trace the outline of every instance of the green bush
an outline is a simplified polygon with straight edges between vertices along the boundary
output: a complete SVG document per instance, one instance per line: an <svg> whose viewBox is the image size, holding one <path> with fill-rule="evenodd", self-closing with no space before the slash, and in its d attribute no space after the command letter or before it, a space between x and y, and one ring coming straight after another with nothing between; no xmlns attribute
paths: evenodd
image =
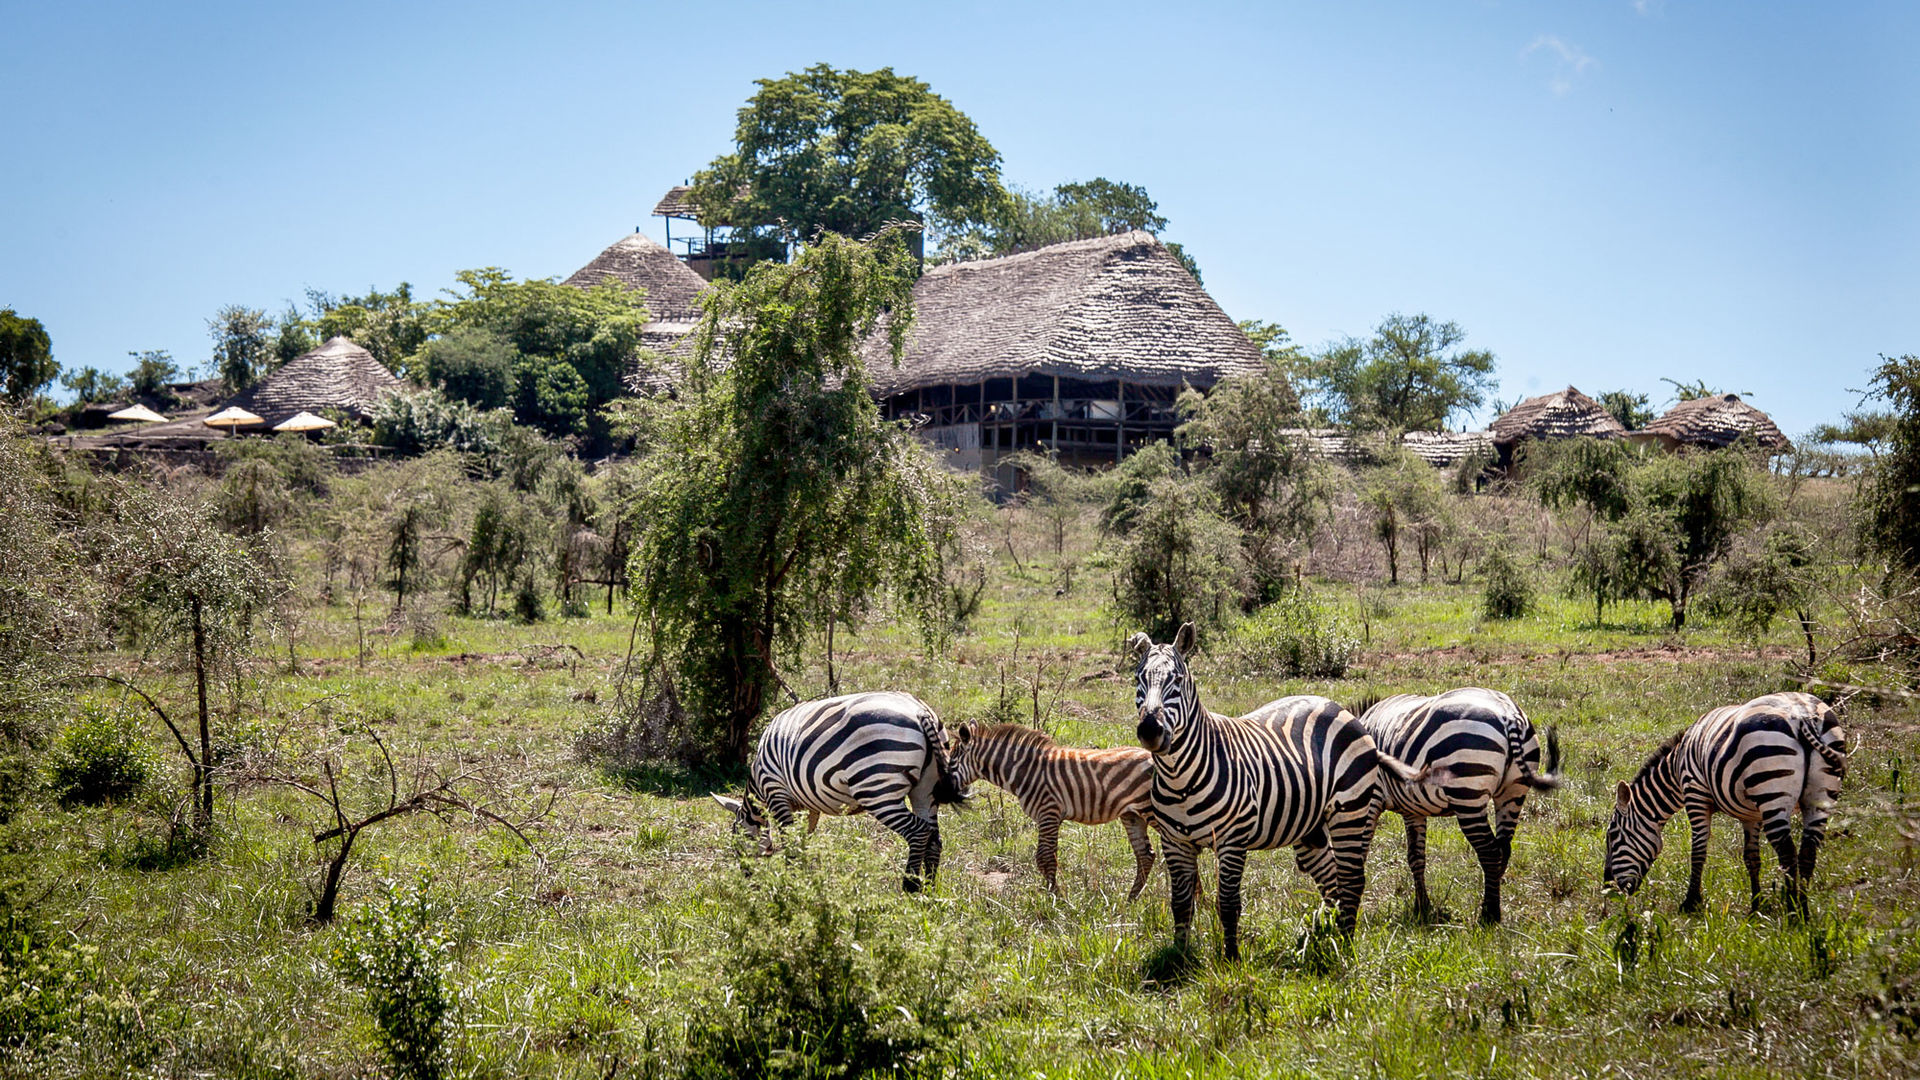
<svg viewBox="0 0 1920 1080"><path fill-rule="evenodd" d="M894 905L848 895L847 884L801 856L756 867L752 878L734 877L720 909L727 941L719 964L727 982L698 1005L689 1029L684 1075L691 1078L911 1077L941 1074L944 1054L965 1022L953 1001L962 976L948 945L928 945L921 930Z"/></svg>
<svg viewBox="0 0 1920 1080"><path fill-rule="evenodd" d="M47 784L62 807L115 803L136 794L146 783L156 767L156 754L140 737L135 716L125 710L87 709L60 731L50 749L45 766Z"/></svg>
<svg viewBox="0 0 1920 1080"><path fill-rule="evenodd" d="M1481 563L1481 571L1484 581L1482 600L1482 612L1485 618L1495 620L1510 620L1522 618L1533 610L1535 602L1534 586L1523 568L1502 546L1494 545Z"/></svg>
<svg viewBox="0 0 1920 1080"><path fill-rule="evenodd" d="M1248 674L1299 677L1338 678L1344 676L1360 644L1346 619L1317 603L1305 589L1295 589L1245 620L1235 631L1225 652L1229 665Z"/></svg>
<svg viewBox="0 0 1920 1080"><path fill-rule="evenodd" d="M395 1077L405 1080L434 1080L448 1073L453 1062L449 1036L454 1024L454 998L445 981L452 942L439 928L424 884L415 886L383 881L378 899L360 908L346 923L342 942L333 955L335 969L349 982L367 991L368 1007L379 1029L378 1041Z"/></svg>

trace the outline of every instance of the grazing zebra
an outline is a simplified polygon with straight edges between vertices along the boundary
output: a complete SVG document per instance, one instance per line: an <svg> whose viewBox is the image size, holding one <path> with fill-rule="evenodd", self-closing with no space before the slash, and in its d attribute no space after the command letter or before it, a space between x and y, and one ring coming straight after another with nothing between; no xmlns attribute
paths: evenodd
<svg viewBox="0 0 1920 1080"><path fill-rule="evenodd" d="M1796 908L1803 907L1830 809L1839 795L1846 768L1847 738L1829 706L1809 693L1789 692L1761 696L1742 705L1716 708L1659 746L1634 778L1617 786L1617 805L1608 826L1606 876L1611 885L1629 894L1636 891L1661 848L1664 823L1684 806L1691 826L1691 869L1682 911L1697 911L1702 904L1702 878L1713 812L1723 812L1739 820L1745 831L1743 854L1755 910L1759 904L1762 832L1777 854L1784 874L1789 900ZM1796 805L1803 819L1797 854L1790 824Z"/></svg>
<svg viewBox="0 0 1920 1080"><path fill-rule="evenodd" d="M1557 789L1558 742L1556 732L1548 730L1548 759L1544 772L1540 770L1541 749L1532 723L1507 694L1480 688L1461 688L1433 696L1394 695L1365 707L1358 721L1381 750L1414 767L1429 770L1425 783L1405 784L1389 771L1382 776L1386 809L1400 813L1407 823L1407 861L1414 879L1416 911L1424 918L1432 912L1425 874L1427 818L1453 816L1478 857L1484 880L1480 922L1499 923L1501 916L1501 882L1511 856L1512 836L1525 799L1531 789Z"/></svg>
<svg viewBox="0 0 1920 1080"><path fill-rule="evenodd" d="M1139 740L1154 755L1153 806L1171 882L1176 941L1184 945L1190 930L1200 848L1213 848L1219 865L1218 909L1228 959L1237 959L1241 879L1247 852L1293 845L1298 867L1314 879L1326 902L1337 905L1339 930L1351 934L1364 887L1366 858L1382 802L1377 773L1384 767L1406 782L1418 782L1422 775L1380 751L1347 710L1324 697L1300 696L1277 699L1240 718L1223 717L1202 708L1185 661L1196 636L1191 623L1181 626L1172 644L1153 644L1145 634L1133 634L1127 645L1140 658L1135 680Z"/></svg>
<svg viewBox="0 0 1920 1080"><path fill-rule="evenodd" d="M867 812L908 841L909 853L903 885L906 892L919 891L922 874L930 887L937 872L942 847L937 818L937 805L962 799L952 780L944 729L931 707L908 693L875 691L801 703L777 715L762 733L751 762L748 790L738 799L714 796L761 845L761 854L770 854L774 847L761 804L781 827L791 825L795 809L807 809L809 834L821 816Z"/></svg>
<svg viewBox="0 0 1920 1080"><path fill-rule="evenodd" d="M1095 826L1121 819L1136 858L1136 875L1127 899L1136 899L1150 873L1155 858L1148 831L1153 771L1152 754L1140 748L1087 749L1061 746L1043 732L1013 724L987 726L968 722L957 729L952 761L956 786L963 792L980 777L1013 794L1039 828L1035 863L1051 891L1058 895L1057 854L1059 828L1063 820Z"/></svg>

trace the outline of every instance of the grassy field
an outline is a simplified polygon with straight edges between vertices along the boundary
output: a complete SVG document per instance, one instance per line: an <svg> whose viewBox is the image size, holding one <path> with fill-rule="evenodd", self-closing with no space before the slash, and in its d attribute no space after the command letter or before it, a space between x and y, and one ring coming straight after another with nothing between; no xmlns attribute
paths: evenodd
<svg viewBox="0 0 1920 1080"><path fill-rule="evenodd" d="M242 715L221 721L240 753L290 763L335 737L341 723L370 725L407 770L416 760L486 774L499 810L552 806L523 842L470 816L397 818L367 830L353 855L341 906L348 915L377 903L380 880L423 881L451 947L460 1068L479 1076L643 1076L674 1062L691 1017L730 980L728 934L759 888L831 888L878 938L906 941L921 967L948 979L961 1036L941 1060L956 1074L984 1076L1894 1076L1920 1073L1920 923L1915 923L1914 812L1902 775L1920 747L1912 705L1852 702L1844 718L1857 748L1805 924L1786 919L1778 903L1750 918L1736 826L1721 818L1708 868L1706 913L1680 917L1687 838L1679 820L1646 888L1630 905L1601 895L1602 834L1613 791L1659 740L1710 707L1786 687L1793 638L1747 643L1706 624L1672 637L1660 606L1624 604L1596 627L1588 606L1547 596L1536 614L1512 623L1482 623L1472 586L1324 587L1318 593L1364 640L1345 679L1291 682L1237 669L1225 647L1207 650L1192 665L1206 705L1231 714L1282 694L1312 692L1350 701L1367 694L1482 685L1510 692L1540 725L1558 725L1567 754L1568 787L1530 801L1516 839L1502 928L1472 926L1480 875L1457 828L1435 823L1429 867L1442 922L1414 923L1400 820L1389 815L1377 836L1359 932L1346 954L1329 958L1303 933L1316 897L1287 852L1254 854L1246 880L1245 962L1225 964L1203 905L1194 958L1172 957L1163 867L1136 904L1122 904L1133 866L1120 828L1065 828L1058 900L1037 887L1031 827L1010 800L983 785L968 808L942 816L947 852L937 888L916 898L897 892L904 846L868 818L828 821L797 858L771 860L744 879L725 814L685 778L617 776L575 756L576 736L602 720L631 631L626 613L529 625L447 618L442 639L362 633L344 607L311 611L296 639L297 673L279 641L241 686ZM308 923L328 814L320 802L287 786L255 781L223 793L212 849L199 858L170 857L162 841L184 777L130 806L21 814L1 834L14 893L66 944L72 1022L3 1058L9 1075L372 1075L382 1070L364 995L335 972L346 929ZM1124 632L1101 613L1102 576L1082 569L1065 596L1051 555L997 565L980 618L932 657L904 630L876 627L836 640L841 687L910 689L952 721L994 714L1041 718L1062 741L1116 746L1130 740L1131 672L1117 654ZM341 781L349 805L377 805L386 792L363 737ZM184 713L189 685L149 659L124 655L115 664ZM801 693L824 693L825 668L786 673Z"/></svg>

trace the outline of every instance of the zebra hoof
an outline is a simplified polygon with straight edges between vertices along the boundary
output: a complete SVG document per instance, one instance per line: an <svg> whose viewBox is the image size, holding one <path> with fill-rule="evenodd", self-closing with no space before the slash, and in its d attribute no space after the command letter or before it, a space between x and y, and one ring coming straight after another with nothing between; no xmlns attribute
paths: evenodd
<svg viewBox="0 0 1920 1080"><path fill-rule="evenodd" d="M910 894L914 894L919 892L921 888L921 881L918 877L908 876L903 878L903 892Z"/></svg>

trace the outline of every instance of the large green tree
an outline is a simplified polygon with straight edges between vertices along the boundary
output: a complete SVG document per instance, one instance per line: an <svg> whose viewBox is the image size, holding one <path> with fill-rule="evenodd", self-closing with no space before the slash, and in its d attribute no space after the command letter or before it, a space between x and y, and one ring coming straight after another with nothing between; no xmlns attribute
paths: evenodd
<svg viewBox="0 0 1920 1080"><path fill-rule="evenodd" d="M13 308L0 309L0 394L9 403L16 406L26 403L43 390L59 373L59 367L53 357L49 335L38 319L20 316Z"/></svg>
<svg viewBox="0 0 1920 1080"><path fill-rule="evenodd" d="M1474 409L1484 402L1486 394L1498 386L1492 352L1459 348L1468 335L1457 323L1437 321L1424 313L1410 316L1396 313L1386 317L1366 340L1350 339L1330 345L1314 359L1312 385L1318 404L1336 421L1361 430L1439 431L1454 414Z"/></svg>
<svg viewBox="0 0 1920 1080"><path fill-rule="evenodd" d="M268 373L274 360L273 343L275 323L264 311L239 305L230 305L220 309L208 323L208 329L214 343L212 364L229 393L238 393L252 386Z"/></svg>
<svg viewBox="0 0 1920 1080"><path fill-rule="evenodd" d="M322 341L344 335L367 350L386 367L404 372L407 360L425 344L431 332L432 304L414 299L409 283L403 281L389 293L370 287L365 295L337 297L310 289L308 299L314 313L308 324L313 336ZM312 347L300 327L284 319L277 347L283 362Z"/></svg>
<svg viewBox="0 0 1920 1080"><path fill-rule="evenodd" d="M1871 395L1886 403L1888 410L1867 422L1854 424L1877 436L1871 441L1878 446L1864 494L1870 536L1876 546L1896 565L1910 572L1920 572L1920 356L1909 354L1896 357L1883 356L1871 379Z"/></svg>
<svg viewBox="0 0 1920 1080"><path fill-rule="evenodd" d="M1159 235L1169 223L1143 186L1096 177L1092 180L1058 184L1049 195L1010 189L984 223L949 232L943 238L939 257L945 260L972 259L1008 255L1056 244L1140 230ZM1201 275L1198 265L1179 244L1170 242L1165 245L1199 281Z"/></svg>
<svg viewBox="0 0 1920 1080"><path fill-rule="evenodd" d="M610 281L586 290L546 280L517 281L497 267L458 272L464 290L439 306L429 321L429 329L439 337L410 364L447 388L449 393L487 408L502 403L515 409L515 420L559 437L587 432L601 406L624 393L623 380L638 353L648 314L642 293Z"/></svg>
<svg viewBox="0 0 1920 1080"><path fill-rule="evenodd" d="M759 80L757 93L739 110L734 151L718 158L696 176L693 197L707 221L804 244L822 229L857 239L880 232L890 221L914 221L940 231L985 223L1005 198L999 176L1000 155L964 113L921 81L886 68L868 72L841 70L822 64L776 79Z"/></svg>
<svg viewBox="0 0 1920 1080"><path fill-rule="evenodd" d="M870 393L860 345L881 325L897 358L911 322L910 262L898 245L824 234L790 265L761 264L739 284L718 289L693 336L693 354L675 406L656 417L651 472L635 499L631 576L635 598L646 613L655 657L670 669L699 741L727 762L743 760L751 731L778 682L776 662L829 622L855 623L870 599L890 590L930 617L940 580L927 524L928 458L904 430L881 419Z"/></svg>

